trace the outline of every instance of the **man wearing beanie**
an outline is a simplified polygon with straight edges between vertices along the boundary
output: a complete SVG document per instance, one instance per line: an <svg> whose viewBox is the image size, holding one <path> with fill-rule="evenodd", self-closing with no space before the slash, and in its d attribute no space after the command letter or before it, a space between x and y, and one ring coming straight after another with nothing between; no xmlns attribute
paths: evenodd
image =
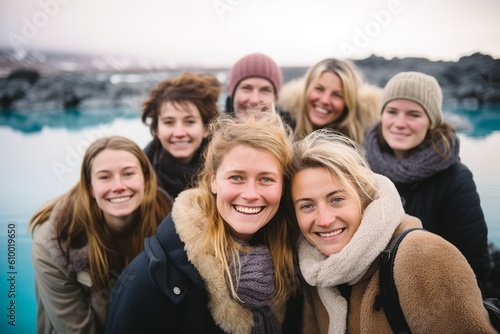
<svg viewBox="0 0 500 334"><path fill-rule="evenodd" d="M451 125L443 120L442 103L442 92L438 82L434 77L420 72L402 72L390 79L383 91L381 121L369 130L366 136L365 147L369 164L374 172L387 176L397 187L407 214L420 218L425 229L439 235L456 246L467 259L475 274L483 296L489 296L487 279L491 264L488 247L487 228L473 176L469 169L460 161L459 150L459 139Z"/></svg>
<svg viewBox="0 0 500 334"><path fill-rule="evenodd" d="M245 56L236 62L230 70L227 85L227 95L225 111L239 118L245 118L248 112L255 110L266 111L276 110L287 124L291 125L291 119L288 113L277 110L274 104L281 88L282 80L282 71L272 58L260 53L255 53Z"/></svg>

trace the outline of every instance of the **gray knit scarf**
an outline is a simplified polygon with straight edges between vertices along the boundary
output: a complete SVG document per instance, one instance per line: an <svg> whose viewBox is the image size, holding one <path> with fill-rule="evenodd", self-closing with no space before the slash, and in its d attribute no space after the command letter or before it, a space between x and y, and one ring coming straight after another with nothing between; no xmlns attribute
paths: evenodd
<svg viewBox="0 0 500 334"><path fill-rule="evenodd" d="M394 182L399 183L408 183L417 182L426 179L435 174L448 168L460 160L459 155L459 139L454 133L450 137L450 153L444 158L435 151L430 140L426 139L422 144L412 151L408 157L404 159L399 159L390 153L381 151L377 135L377 130L380 125L380 122L367 132L365 143L365 147L367 154L367 159L371 169L375 172L386 176ZM443 143L439 140L438 144L441 148Z"/></svg>
<svg viewBox="0 0 500 334"><path fill-rule="evenodd" d="M237 282L236 286L237 294L240 299L242 304L252 310L255 323L252 334L266 334L281 333L280 325L269 307L274 294L274 268L270 251L266 246L260 245L252 246L249 252L240 254L240 260L241 268L239 277L232 271L232 279Z"/></svg>

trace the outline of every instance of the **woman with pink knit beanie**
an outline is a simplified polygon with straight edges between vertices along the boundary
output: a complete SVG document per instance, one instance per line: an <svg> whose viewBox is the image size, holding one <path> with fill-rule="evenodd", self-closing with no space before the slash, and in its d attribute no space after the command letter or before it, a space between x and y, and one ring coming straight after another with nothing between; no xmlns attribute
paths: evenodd
<svg viewBox="0 0 500 334"><path fill-rule="evenodd" d="M287 112L277 110L275 104L282 85L282 71L275 61L268 56L261 53L254 53L245 56L238 60L229 71L229 75L227 83L227 95L225 111L239 118L245 119L248 114L257 111L275 111L279 113L285 123L293 127L290 117Z"/></svg>

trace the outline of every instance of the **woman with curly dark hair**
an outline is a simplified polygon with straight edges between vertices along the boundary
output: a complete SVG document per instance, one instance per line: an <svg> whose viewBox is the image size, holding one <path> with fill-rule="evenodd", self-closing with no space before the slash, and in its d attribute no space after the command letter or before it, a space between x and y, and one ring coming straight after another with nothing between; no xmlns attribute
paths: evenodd
<svg viewBox="0 0 500 334"><path fill-rule="evenodd" d="M159 185L174 198L183 190L191 184L193 177L199 169L201 161L201 155L208 142L208 123L219 114L217 103L221 89L220 84L216 78L210 75L202 74L184 73L174 78L162 81L151 91L147 100L143 103L142 116L142 121L149 126L154 139L148 144L144 150L150 161L158 177Z"/></svg>

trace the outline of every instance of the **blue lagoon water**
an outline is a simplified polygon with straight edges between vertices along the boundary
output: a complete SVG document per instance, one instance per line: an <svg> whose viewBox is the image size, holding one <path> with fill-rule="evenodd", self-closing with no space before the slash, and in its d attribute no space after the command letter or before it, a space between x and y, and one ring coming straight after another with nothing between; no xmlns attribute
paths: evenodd
<svg viewBox="0 0 500 334"><path fill-rule="evenodd" d="M135 141L142 148L152 139L148 129L141 121L139 113L123 107L60 111L44 110L25 112L0 113L0 155L1 159L0 216L0 333L36 333L36 305L34 291L33 270L31 264L31 238L27 225L32 214L45 203L66 191L78 181L82 156L91 141L101 137L116 134L125 136ZM489 239L500 247L500 175L498 171L500 147L500 108L465 109L459 106L448 106L445 117L459 129L462 161L472 170L478 189L489 229Z"/></svg>

